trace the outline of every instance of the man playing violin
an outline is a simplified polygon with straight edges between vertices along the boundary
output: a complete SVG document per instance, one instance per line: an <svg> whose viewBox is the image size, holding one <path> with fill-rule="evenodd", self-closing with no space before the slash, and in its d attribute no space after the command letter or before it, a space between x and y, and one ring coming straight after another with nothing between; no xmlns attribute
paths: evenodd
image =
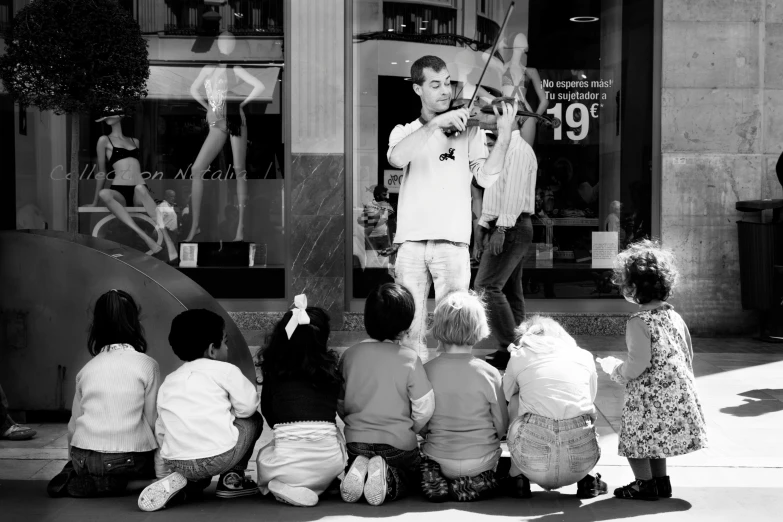
<svg viewBox="0 0 783 522"><path fill-rule="evenodd" d="M483 132L477 127L468 127L469 109L449 110L452 97L451 78L445 62L436 56L424 56L412 64L411 71L414 92L421 98L421 116L410 124L396 126L390 135L387 159L392 166L404 169L398 203L398 227L393 246L382 253L390 255L396 252L395 279L413 294L416 306L414 321L401 344L415 349L424 363L429 359L425 338L428 294L433 282L437 301L452 291L468 290L470 279L470 254L468 246L471 233L471 180L475 179L480 186L488 187L497 181L503 166L518 108L516 102L501 105L502 116L495 106L498 132L495 147L491 153L487 152Z"/></svg>

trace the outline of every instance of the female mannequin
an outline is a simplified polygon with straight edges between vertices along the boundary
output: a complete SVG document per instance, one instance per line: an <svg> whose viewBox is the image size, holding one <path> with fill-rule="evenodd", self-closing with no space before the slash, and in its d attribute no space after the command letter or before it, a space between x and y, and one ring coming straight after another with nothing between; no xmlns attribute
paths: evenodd
<svg viewBox="0 0 783 522"><path fill-rule="evenodd" d="M142 177L139 159L139 141L134 138L124 137L121 126L122 111L109 111L95 122L104 122L111 127L111 133L100 137L97 143L97 154L98 172L95 195L93 201L89 206L97 206L99 198L106 207L123 223L136 232L149 248L148 254L154 255L163 249L137 225L127 211L125 206L143 206L164 238L170 263L178 257L176 247L169 236L160 216L156 205ZM107 175L111 175L112 182L109 189L102 188ZM110 168L107 172L107 162Z"/></svg>
<svg viewBox="0 0 783 522"><path fill-rule="evenodd" d="M502 91L504 96L513 96L518 100L520 107L533 113L533 111L526 99L526 83L529 79L535 90L539 100L539 104L535 112L542 115L549 104L538 71L527 66L528 41L524 33L520 33L515 36L512 57L504 71L502 81ZM522 138L533 147L535 137L537 118L527 118L524 122L521 132Z"/></svg>
<svg viewBox="0 0 783 522"><path fill-rule="evenodd" d="M204 66L189 90L193 98L207 110L207 121L209 125L209 132L192 167L192 218L191 229L185 241L189 242L200 232L199 223L204 184L203 176L207 171L210 165L225 144L226 138L230 136L234 167L237 178L237 192L239 219L234 241L243 241L244 213L248 197L245 165L247 148L247 133L246 120L243 107L263 92L265 87L259 80L239 66L228 66L219 63ZM228 92L243 80L254 88L241 103L228 102ZM217 44L221 56L228 56L233 52L235 45L235 37L229 32L222 32L218 38ZM202 87L206 92L206 100L200 93Z"/></svg>

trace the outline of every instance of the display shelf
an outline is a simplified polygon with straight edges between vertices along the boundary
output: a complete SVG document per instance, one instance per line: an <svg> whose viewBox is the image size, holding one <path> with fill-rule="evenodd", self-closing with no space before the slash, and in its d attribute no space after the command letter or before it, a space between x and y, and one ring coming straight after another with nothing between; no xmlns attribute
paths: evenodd
<svg viewBox="0 0 783 522"><path fill-rule="evenodd" d="M599 226L599 218L550 218L552 222L552 226L571 226L594 227ZM549 226L539 219L533 222L533 226Z"/></svg>

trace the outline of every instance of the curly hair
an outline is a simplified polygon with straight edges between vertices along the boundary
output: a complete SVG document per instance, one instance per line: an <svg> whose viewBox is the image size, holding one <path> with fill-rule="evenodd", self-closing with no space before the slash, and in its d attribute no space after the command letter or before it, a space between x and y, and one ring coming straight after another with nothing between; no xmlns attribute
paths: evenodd
<svg viewBox="0 0 783 522"><path fill-rule="evenodd" d="M289 340L285 328L292 316L290 309L275 326L265 347L262 352L262 360L260 364L265 380L306 380L317 388L329 390L342 384L342 378L338 370L338 355L327 347L330 334L330 320L327 311L317 307L308 307L306 311L310 319L310 324L299 324Z"/></svg>
<svg viewBox="0 0 783 522"><path fill-rule="evenodd" d="M622 295L633 298L638 304L645 304L655 300L665 301L670 297L679 277L673 253L667 250L663 249L659 241L645 239L632 244L617 256L614 263L612 282L618 286Z"/></svg>

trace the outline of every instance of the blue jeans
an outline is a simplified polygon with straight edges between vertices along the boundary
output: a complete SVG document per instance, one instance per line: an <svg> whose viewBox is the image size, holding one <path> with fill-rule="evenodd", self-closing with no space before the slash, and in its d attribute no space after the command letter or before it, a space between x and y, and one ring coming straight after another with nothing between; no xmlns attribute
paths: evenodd
<svg viewBox="0 0 783 522"><path fill-rule="evenodd" d="M172 470L180 473L190 482L202 484L205 489L209 484L211 477L233 471L243 474L252 455L255 444L262 432L263 426L263 417L257 412L250 417L246 418L236 418L233 424L238 430L238 439L235 447L221 454L211 457L188 460L172 460L164 459L165 464L169 466Z"/></svg>
<svg viewBox="0 0 783 522"><path fill-rule="evenodd" d="M494 255L487 250L483 252L474 285L475 289L484 291L488 302L490 325L493 333L498 341L500 350L504 352L515 339L514 331L525 318L525 306L522 281L522 267L524 258L532 242L533 230L530 214L521 214L514 226L506 230L502 253Z"/></svg>
<svg viewBox="0 0 783 522"><path fill-rule="evenodd" d="M601 456L593 419L587 415L564 420L555 420L529 413L512 420L508 433L508 445L512 461L511 476L516 475L515 471L520 471L532 482L548 490L555 489L575 483L586 476L594 467Z"/></svg>
<svg viewBox="0 0 783 522"><path fill-rule="evenodd" d="M377 456L383 457L392 472L392 476L396 486L394 495L388 498L394 500L413 490L417 489L421 481L421 455L418 448L411 450L401 450L386 444L363 443L354 442L347 443L348 463L349 469L356 457L363 456L370 458Z"/></svg>
<svg viewBox="0 0 783 522"><path fill-rule="evenodd" d="M153 462L154 451L144 452L106 453L78 448L72 446L70 450L72 464L75 476L68 480L68 493L74 497L89 497L108 496L122 494L126 488L129 481L133 479L151 479L155 477Z"/></svg>
<svg viewBox="0 0 783 522"><path fill-rule="evenodd" d="M468 290L470 282L470 256L468 245L442 240L430 240L426 241L405 241L397 252L395 267L395 281L408 289L413 296L416 308L414 318L409 330L402 339L400 344L415 350L423 362L427 362L429 355L426 342L427 301L431 287L434 283L436 301L453 291Z"/></svg>

